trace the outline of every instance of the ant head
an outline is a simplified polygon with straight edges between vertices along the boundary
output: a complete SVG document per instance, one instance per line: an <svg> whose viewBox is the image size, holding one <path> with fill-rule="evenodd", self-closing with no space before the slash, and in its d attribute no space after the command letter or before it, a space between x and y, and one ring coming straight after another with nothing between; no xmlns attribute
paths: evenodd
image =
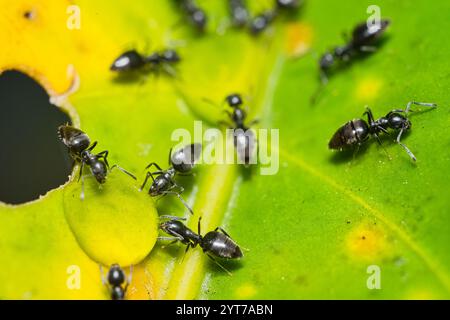
<svg viewBox="0 0 450 320"><path fill-rule="evenodd" d="M102 172L100 173L96 173L95 175L95 179L96 179L98 183L103 184L106 182L106 173Z"/></svg>
<svg viewBox="0 0 450 320"><path fill-rule="evenodd" d="M249 13L245 7L237 6L233 8L232 9L232 14L233 22L235 26L242 27L246 25L249 19Z"/></svg>
<svg viewBox="0 0 450 320"><path fill-rule="evenodd" d="M319 61L319 65L322 70L327 70L327 69L331 68L334 63L334 56L332 53L328 52L321 57Z"/></svg>
<svg viewBox="0 0 450 320"><path fill-rule="evenodd" d="M201 30L205 30L204 29L207 23L207 17L205 13L202 9L198 8L192 13L191 18L192 22Z"/></svg>
<svg viewBox="0 0 450 320"><path fill-rule="evenodd" d="M243 102L242 98L240 94L231 94L226 97L226 101L229 105L229 106L234 108L237 107L238 107L243 104Z"/></svg>
<svg viewBox="0 0 450 320"><path fill-rule="evenodd" d="M253 18L251 22L250 23L250 30L253 35L256 35L260 33L266 29L269 23L269 21L267 17L263 14L262 14Z"/></svg>
<svg viewBox="0 0 450 320"><path fill-rule="evenodd" d="M90 156L90 152L87 150L83 150L80 154L82 161L87 162L89 160Z"/></svg>
<svg viewBox="0 0 450 320"><path fill-rule="evenodd" d="M180 57L176 51L171 49L170 49L163 51L161 55L164 61L171 62L178 62L180 61Z"/></svg>
<svg viewBox="0 0 450 320"><path fill-rule="evenodd" d="M149 191L149 195L153 197L160 195L160 189L158 185L154 183L153 183L150 188Z"/></svg>
<svg viewBox="0 0 450 320"><path fill-rule="evenodd" d="M108 277L107 279L109 284L113 286L120 286L125 280L125 276L124 272L118 264L112 264L108 273Z"/></svg>
<svg viewBox="0 0 450 320"><path fill-rule="evenodd" d="M279 8L288 9L292 9L298 7L299 3L299 1L297 0L276 0L277 5Z"/></svg>
<svg viewBox="0 0 450 320"><path fill-rule="evenodd" d="M334 55L337 57L343 57L347 49L346 47L342 46L340 47L336 47L334 50Z"/></svg>
<svg viewBox="0 0 450 320"><path fill-rule="evenodd" d="M183 227L183 223L180 221L174 220L171 220L163 222L160 225L160 229L169 234L173 234L173 231L176 231Z"/></svg>
<svg viewBox="0 0 450 320"><path fill-rule="evenodd" d="M410 128L411 127L411 123L408 118L401 114L396 112L390 112L386 117L388 120L389 127L393 129L402 129L406 130Z"/></svg>

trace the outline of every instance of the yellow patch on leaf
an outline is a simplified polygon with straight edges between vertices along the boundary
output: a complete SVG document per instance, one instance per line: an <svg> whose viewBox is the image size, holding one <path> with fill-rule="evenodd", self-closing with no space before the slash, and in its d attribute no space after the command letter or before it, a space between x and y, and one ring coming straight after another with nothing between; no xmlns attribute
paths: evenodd
<svg viewBox="0 0 450 320"><path fill-rule="evenodd" d="M313 37L313 33L312 28L310 25L303 23L289 23L286 28L286 50L289 56L295 58L304 55L309 49L311 45Z"/></svg>
<svg viewBox="0 0 450 320"><path fill-rule="evenodd" d="M245 283L236 289L235 294L238 299L249 299L255 295L257 291L253 284L249 283Z"/></svg>
<svg viewBox="0 0 450 320"><path fill-rule="evenodd" d="M377 97L382 88L383 84L383 82L378 78L371 77L360 80L357 84L355 92L356 98L361 101L366 102L371 101Z"/></svg>
<svg viewBox="0 0 450 320"><path fill-rule="evenodd" d="M346 250L349 256L355 259L370 262L374 262L389 256L391 255L392 249L387 239L387 235L379 226L366 223L362 223L349 232L346 238Z"/></svg>

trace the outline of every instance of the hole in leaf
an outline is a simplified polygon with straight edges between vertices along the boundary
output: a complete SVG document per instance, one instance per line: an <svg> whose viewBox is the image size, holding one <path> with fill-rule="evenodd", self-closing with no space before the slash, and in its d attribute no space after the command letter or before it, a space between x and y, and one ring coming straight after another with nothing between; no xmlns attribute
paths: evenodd
<svg viewBox="0 0 450 320"><path fill-rule="evenodd" d="M57 127L62 124L70 123L70 117L49 102L49 95L37 82L28 76L18 71L7 71L0 75L0 201L11 204L18 204L37 199L42 195L66 182L71 171L72 163L66 149L59 141L57 134Z"/></svg>

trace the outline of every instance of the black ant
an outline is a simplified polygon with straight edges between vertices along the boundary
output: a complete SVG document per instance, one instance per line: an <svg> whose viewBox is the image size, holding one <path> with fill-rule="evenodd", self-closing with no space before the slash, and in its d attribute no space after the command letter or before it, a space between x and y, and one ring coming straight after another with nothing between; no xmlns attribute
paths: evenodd
<svg viewBox="0 0 450 320"><path fill-rule="evenodd" d="M276 18L277 12L276 10L267 10L262 13L255 16L250 22L250 31L253 35L257 35L264 31L274 20Z"/></svg>
<svg viewBox="0 0 450 320"><path fill-rule="evenodd" d="M323 54L319 60L319 64L321 85L315 94L311 97L311 103L314 104L321 90L328 82L328 78L333 68L339 63L346 63L363 53L370 53L375 52L377 48L374 46L375 42L379 39L390 24L390 20L382 19L377 23L370 25L366 22L360 24L355 27L352 33L352 38L345 45L336 47L330 52Z"/></svg>
<svg viewBox="0 0 450 320"><path fill-rule="evenodd" d="M425 103L412 101L407 104L406 109L396 109L391 111L387 115L376 120L373 116L372 111L367 107L365 114L368 118L367 122L362 119L355 119L348 122L338 129L329 142L329 148L341 150L348 147L359 146L368 139L370 135L375 137L381 146L381 141L379 137L380 132L390 135L387 129L400 130L395 141L398 144L403 147L413 161L416 161L416 158L409 148L400 141L403 133L411 128L411 123L407 117L412 104L429 107L437 107L437 105L433 103Z"/></svg>
<svg viewBox="0 0 450 320"><path fill-rule="evenodd" d="M246 25L249 19L250 15L245 3L245 0L229 0L229 9L232 22L233 25L237 27L242 27Z"/></svg>
<svg viewBox="0 0 450 320"><path fill-rule="evenodd" d="M233 110L233 112L225 111L233 123L232 127L234 136L234 145L237 151L240 160L247 165L250 164L251 158L254 152L254 148L257 144L256 138L254 132L248 128L259 121L257 120L253 120L247 125L244 124L247 115L245 111L241 107L243 103L241 95L237 94L231 94L226 97L225 101ZM224 124L229 125L229 123L222 121L220 122Z"/></svg>
<svg viewBox="0 0 450 320"><path fill-rule="evenodd" d="M177 196L192 215L194 213L181 196L181 194L184 190L184 188L176 183L174 179L175 175L178 174L184 175L189 174L200 157L202 148L202 145L198 143L194 143L186 146L178 150L172 154L172 149L170 149L169 156L169 163L170 167L166 170L162 170L158 164L154 162L150 163L145 169L148 169L154 165L159 171L152 172L148 171L145 179L140 189L141 190L144 188L150 176L153 181L148 193L151 197L162 195L173 194Z"/></svg>
<svg viewBox="0 0 450 320"><path fill-rule="evenodd" d="M134 267L130 266L130 272L128 277L126 277L125 273L121 267L117 264L113 264L110 268L107 275L106 279L105 279L102 266L100 265L101 278L103 285L107 286L110 292L111 298L113 300L123 300L128 287L131 282L132 276L132 271Z"/></svg>
<svg viewBox="0 0 450 320"><path fill-rule="evenodd" d="M297 9L300 5L302 1L298 0L276 0L276 5L279 10L285 9L290 10Z"/></svg>
<svg viewBox="0 0 450 320"><path fill-rule="evenodd" d="M111 171L115 168L117 168L134 179L136 180L136 177L132 174L119 166L115 164L110 168L107 159L109 152L107 151L103 151L97 154L93 154L92 151L97 144L96 140L91 146L90 139L86 133L74 127L67 125L63 125L58 128L58 134L63 143L68 147L70 156L77 162L81 163L78 180L82 179L82 189L80 198L84 200L84 179L82 173L84 166L85 165L89 166L92 174L94 176L98 183L102 184L106 182L106 178L108 171Z"/></svg>
<svg viewBox="0 0 450 320"><path fill-rule="evenodd" d="M158 73L162 70L171 76L175 76L176 73L172 66L178 63L181 59L178 53L172 49L167 49L159 52L155 52L148 56L144 56L133 49L125 52L118 57L113 63L110 68L111 71L120 72L120 73L134 71L140 71Z"/></svg>
<svg viewBox="0 0 450 320"><path fill-rule="evenodd" d="M381 36L389 25L390 21L385 19L376 24L370 25L366 22L360 24L355 27L352 33L352 37L348 43L342 46L335 47L332 52L327 52L323 54L319 61L322 81L325 85L328 81L328 74L333 66L338 62L346 62L357 55L362 52L373 52L377 50L373 45Z"/></svg>
<svg viewBox="0 0 450 320"><path fill-rule="evenodd" d="M180 4L182 9L185 13L190 22L196 27L198 31L202 32L205 30L207 23L208 19L206 14L205 11L196 4L195 0L177 0Z"/></svg>
<svg viewBox="0 0 450 320"><path fill-rule="evenodd" d="M201 216L198 221L198 232L196 233L190 229L183 223L180 222L187 219L171 216L161 216L161 218L169 221L165 221L160 224L160 228L173 237L159 237L158 240L172 240L172 243L179 241L186 245L187 245L185 252L186 252L191 248L195 248L198 244L206 255L211 259L220 267L230 275L232 274L217 261L214 257L226 259L239 259L243 257L243 254L240 248L226 231L219 227L207 233L203 237L201 234Z"/></svg>
<svg viewBox="0 0 450 320"><path fill-rule="evenodd" d="M275 0L275 4L273 9L266 10L262 13L257 15L251 20L250 25L250 31L253 35L257 35L267 29L270 24L274 21L281 11L292 11L299 7L299 0Z"/></svg>

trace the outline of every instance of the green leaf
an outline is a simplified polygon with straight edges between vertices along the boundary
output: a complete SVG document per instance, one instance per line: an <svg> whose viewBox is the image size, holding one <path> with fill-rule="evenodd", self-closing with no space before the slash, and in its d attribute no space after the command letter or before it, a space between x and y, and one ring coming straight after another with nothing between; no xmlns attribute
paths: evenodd
<svg viewBox="0 0 450 320"><path fill-rule="evenodd" d="M448 100L449 72L447 61L449 46L446 40L448 2L440 1L432 5L425 1L378 1L382 15L393 20L386 39L377 52L352 64L332 77L316 106L308 102L318 86L317 57L323 51L343 42L340 35L365 19L369 1L308 1L295 22L281 19L261 37L253 38L243 31L227 30L223 36L214 32L227 14L224 2L200 1L212 19L207 35L199 36L187 26L173 28L180 18L172 3L135 1L131 7L126 1L80 2L85 21L79 34L70 34L71 41L60 45L71 55L55 62L48 78L63 78L66 64L73 63L82 80L80 90L70 97L71 115L92 138L99 141L99 150L110 150L110 160L143 178L145 165L154 161L166 168L168 151L178 141L170 141L174 129L185 128L194 134L194 120L202 120L204 130L227 118L220 106L227 93L242 92L249 108L249 119L257 118L261 123L254 128L274 128L280 131L279 149L271 147L269 154L279 155L279 172L274 175L260 175L262 165L249 169L234 165L200 165L193 176L176 178L186 189L184 195L196 214L188 219L188 225L196 231L197 220L202 215L202 234L220 225L246 250L240 262L220 262L234 274L229 276L207 258L198 247L184 255L184 245L156 246L145 260L136 267L128 298L208 299L393 298L446 298L450 296L449 216L450 202L444 195L448 187L449 163L447 130L449 123ZM152 201L145 192L138 193L135 182L116 171L100 192L108 197L111 211L102 211L103 201L91 180L86 191L86 204L78 201L79 185L74 182L34 203L14 207L0 206L2 264L0 298L26 297L43 298L107 298L95 260L137 262L151 246L155 224ZM411 115L412 131L402 140L418 156L417 164L413 164L403 149L388 139L382 141L392 160L374 143L367 143L353 160L351 152L342 154L329 151L326 145L337 128L350 119L360 117L367 103L378 117L395 108L402 108L411 100L439 103L438 109ZM178 69L178 79L148 77L145 82L118 82L108 70L109 65L130 43L143 49L148 42L152 50L164 48L166 37L187 42L179 51L183 59ZM156 203L160 214L188 215L176 197L167 196ZM66 289L67 265L78 264L82 271L82 290ZM381 290L369 290L367 267L378 265L381 271ZM132 247L142 239L141 245L130 253L103 239L113 238L116 229L123 244L130 233ZM31 64L31 55L23 52L12 65ZM269 6L271 2L250 1L254 13ZM291 53L311 48L311 52L292 60ZM48 52L53 44L37 44ZM38 71L44 59L36 54ZM271 143L260 141L260 149Z"/></svg>

